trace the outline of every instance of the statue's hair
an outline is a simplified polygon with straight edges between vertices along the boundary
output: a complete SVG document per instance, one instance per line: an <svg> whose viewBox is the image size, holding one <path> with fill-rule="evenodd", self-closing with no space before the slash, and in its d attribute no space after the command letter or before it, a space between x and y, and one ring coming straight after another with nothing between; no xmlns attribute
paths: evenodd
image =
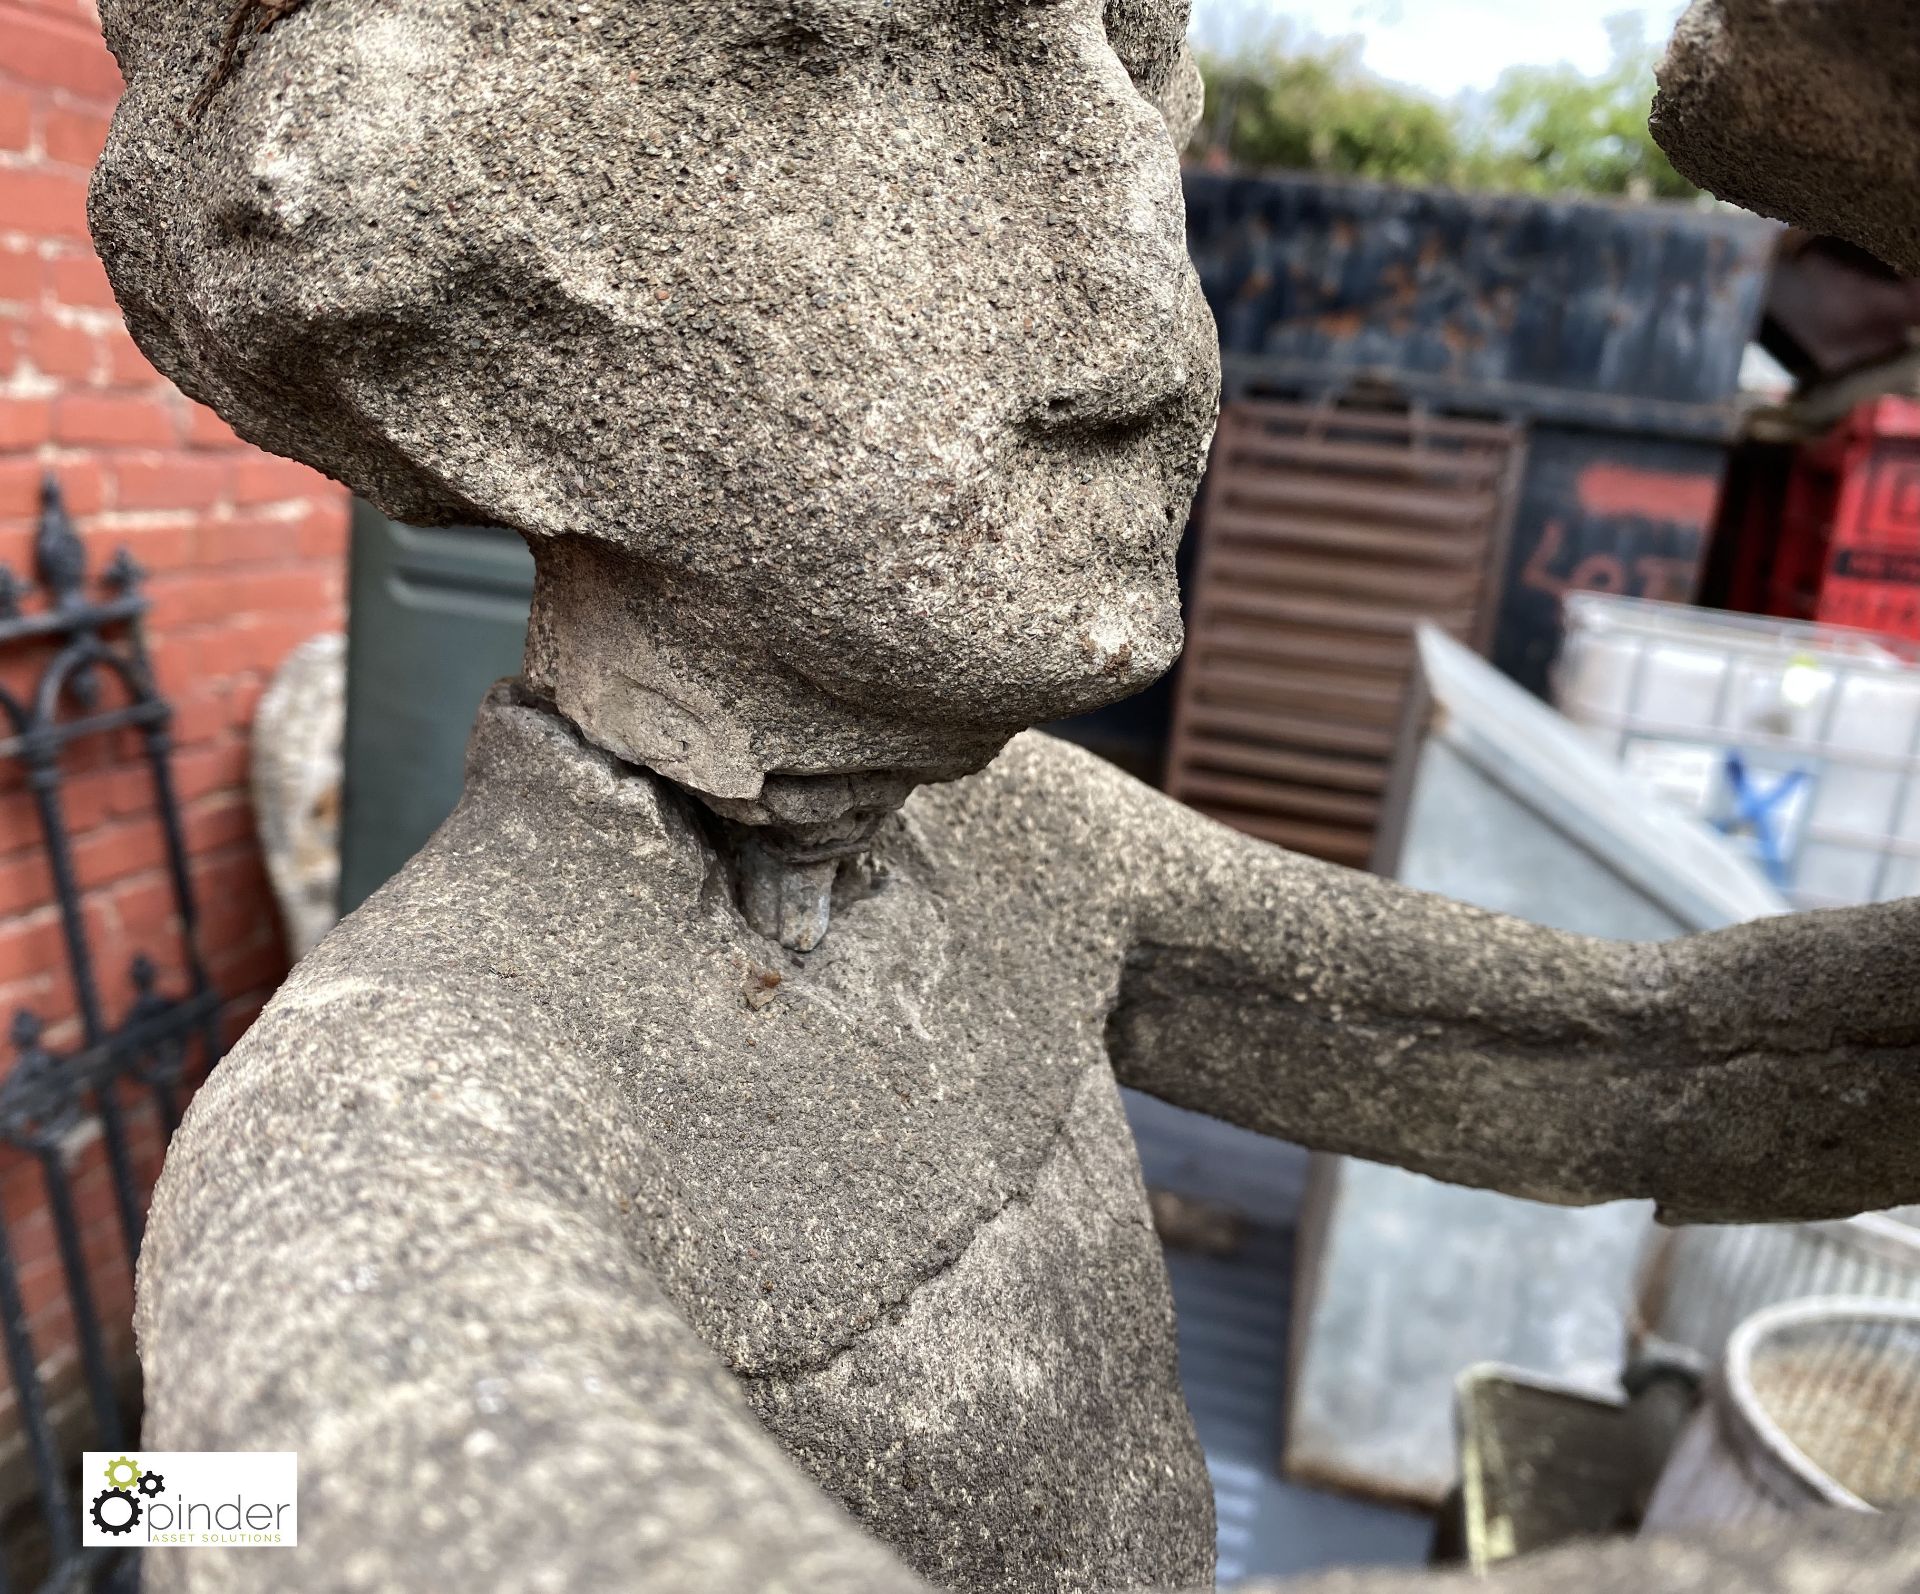
<svg viewBox="0 0 1920 1594"><path fill-rule="evenodd" d="M266 296L268 276L256 270L260 220L247 174L261 127L223 112L269 31L301 11L300 25L323 19L330 8L289 0L100 0L103 29L128 85L91 184L90 227L130 331L150 362L190 397L210 406L248 441L336 476L397 514L428 523L469 515L471 510L396 447L384 427L356 414L329 386L325 359L301 359L317 328L342 319L337 301L314 315L298 314L317 279L350 291L357 279L321 264L276 283L281 303ZM208 201L215 189L224 190L225 203Z"/></svg>

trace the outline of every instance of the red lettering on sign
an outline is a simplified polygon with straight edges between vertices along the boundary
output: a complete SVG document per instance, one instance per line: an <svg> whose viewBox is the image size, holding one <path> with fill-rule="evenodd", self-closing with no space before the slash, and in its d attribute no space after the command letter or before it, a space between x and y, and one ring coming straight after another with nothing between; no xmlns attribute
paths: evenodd
<svg viewBox="0 0 1920 1594"><path fill-rule="evenodd" d="M1599 517L1632 517L1704 527L1712 521L1717 507L1720 483L1717 475L1645 470L1616 463L1595 463L1581 470L1576 480L1576 496L1584 511Z"/></svg>

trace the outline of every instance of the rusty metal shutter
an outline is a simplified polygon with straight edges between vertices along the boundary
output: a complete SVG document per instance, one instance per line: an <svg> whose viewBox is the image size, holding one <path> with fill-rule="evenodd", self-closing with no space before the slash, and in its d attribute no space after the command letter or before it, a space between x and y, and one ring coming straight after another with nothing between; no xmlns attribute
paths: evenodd
<svg viewBox="0 0 1920 1594"><path fill-rule="evenodd" d="M1424 617L1483 653L1491 638L1505 545L1524 461L1524 432L1518 426L1421 414L1245 400L1226 407L1214 445L1199 525L1199 547L1167 774L1170 794L1239 829L1297 850L1359 867L1368 860L1413 659L1412 626Z"/></svg>

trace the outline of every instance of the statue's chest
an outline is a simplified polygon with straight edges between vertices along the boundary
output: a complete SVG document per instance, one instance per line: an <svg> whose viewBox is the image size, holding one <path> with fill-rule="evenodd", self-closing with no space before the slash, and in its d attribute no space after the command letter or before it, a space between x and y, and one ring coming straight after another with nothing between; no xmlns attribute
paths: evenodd
<svg viewBox="0 0 1920 1594"><path fill-rule="evenodd" d="M760 1299L736 1296L709 1320L762 1421L817 1481L940 1586L976 1588L1187 1586L1204 1581L1209 1562L1205 1483L1176 1379L1170 1296L1118 1093L1103 1058L1094 1058L1070 1077L1062 1096L1047 1070L1032 1069L1026 1109L995 1100L994 1112L924 1109L917 1127L895 1126L890 1175L849 1184L846 1203L819 1202L799 1227L775 1220L746 1277L769 1261ZM1076 1522L1075 1544L1063 1565L1047 1566L1063 1549L1045 1534L1024 1535L1037 1520ZM1155 1511L1178 1519L1174 1533L1143 1532ZM783 1283L813 1308L782 1312ZM791 1268L797 1232L810 1266ZM957 1084L945 1105L966 1105ZM983 1519L1004 1525L983 1536Z"/></svg>
<svg viewBox="0 0 1920 1594"><path fill-rule="evenodd" d="M766 1425L820 1484L938 1584L969 1589L1173 1586L1204 1584L1211 1567L1207 1482L1176 1380L1169 1290L1103 1037L1117 959L1000 903L969 902L959 888L882 897L839 915L822 951L793 960L760 943L732 941L653 986L634 1048L631 1098L650 1153L634 1211L651 1265L691 1324L721 1357ZM1074 1521L1071 1547L1045 1525Z"/></svg>
<svg viewBox="0 0 1920 1594"><path fill-rule="evenodd" d="M639 1204L659 1266L690 1319L737 1371L747 1376L810 1365L899 1312L920 1285L956 1264L983 1227L1011 1205L1031 1201L1048 1166L1065 1153L1066 1124L1090 1079L1111 1093L1097 1013L1076 1022L1056 1009L1038 1011L1021 991L973 983L965 997L916 985L908 973L840 968L741 970L732 1014L688 1013L678 1044L650 1044L632 1092L652 1154ZM1104 1126L1126 1179L1136 1179L1123 1119Z"/></svg>

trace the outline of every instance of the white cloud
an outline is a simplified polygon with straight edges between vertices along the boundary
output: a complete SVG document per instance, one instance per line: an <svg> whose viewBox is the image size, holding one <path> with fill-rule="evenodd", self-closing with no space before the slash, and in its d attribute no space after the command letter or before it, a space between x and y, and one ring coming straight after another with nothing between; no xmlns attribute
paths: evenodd
<svg viewBox="0 0 1920 1594"><path fill-rule="evenodd" d="M1650 34L1666 33L1683 6L1673 0L1429 0L1194 0L1194 33L1202 41L1219 42L1278 18L1325 37L1362 36L1366 66L1381 76L1417 85L1441 96L1490 87L1508 66L1566 61L1587 72L1598 72L1609 62L1606 18L1624 10L1644 14Z"/></svg>

